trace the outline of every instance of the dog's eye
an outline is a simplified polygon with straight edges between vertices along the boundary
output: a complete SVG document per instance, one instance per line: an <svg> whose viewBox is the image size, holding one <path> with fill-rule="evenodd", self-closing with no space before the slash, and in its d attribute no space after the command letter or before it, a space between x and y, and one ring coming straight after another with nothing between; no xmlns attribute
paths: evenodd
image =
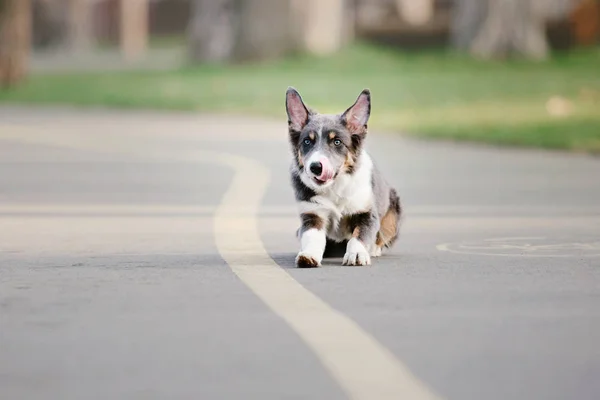
<svg viewBox="0 0 600 400"><path fill-rule="evenodd" d="M342 143L340 139L335 139L333 142L335 146L340 146Z"/></svg>
<svg viewBox="0 0 600 400"><path fill-rule="evenodd" d="M311 140L307 138L308 139L304 139L304 143L305 145L309 145L313 142Z"/></svg>

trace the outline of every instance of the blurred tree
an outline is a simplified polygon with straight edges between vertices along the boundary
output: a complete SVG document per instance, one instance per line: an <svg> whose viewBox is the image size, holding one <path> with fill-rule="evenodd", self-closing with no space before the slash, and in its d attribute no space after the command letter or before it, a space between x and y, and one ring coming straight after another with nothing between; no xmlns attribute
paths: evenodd
<svg viewBox="0 0 600 400"><path fill-rule="evenodd" d="M191 4L191 12L190 21L188 27L188 50L190 58L194 61L199 62L222 62L227 61L232 57L239 16L239 11L235 0L193 0Z"/></svg>
<svg viewBox="0 0 600 400"><path fill-rule="evenodd" d="M456 0L454 5L452 22L450 27L451 33L451 41L453 46L461 50L468 50L472 42L480 30L486 17L488 9L488 0Z"/></svg>
<svg viewBox="0 0 600 400"><path fill-rule="evenodd" d="M90 2L87 0L67 0L66 5L66 17L67 27L66 31L67 35L66 39L66 43L69 50L75 52L85 51L90 49L92 42L92 38L90 6Z"/></svg>
<svg viewBox="0 0 600 400"><path fill-rule="evenodd" d="M304 50L316 54L327 54L338 50L352 35L350 9L346 4L347 0L193 0L191 17L188 29L188 46L190 58L198 62L217 62L249 60L262 60L276 58L297 50Z"/></svg>
<svg viewBox="0 0 600 400"><path fill-rule="evenodd" d="M239 3L239 23L236 41L234 47L234 60L260 60L276 58L296 49L298 44L298 36L294 35L297 21L293 20L292 5L292 0L244 0Z"/></svg>
<svg viewBox="0 0 600 400"><path fill-rule="evenodd" d="M398 13L402 16L403 20L411 25L420 26L425 24L430 21L433 17L435 6L435 0L395 0Z"/></svg>
<svg viewBox="0 0 600 400"><path fill-rule="evenodd" d="M0 0L0 85L4 88L12 86L25 78L27 73L31 38L31 5L30 0Z"/></svg>
<svg viewBox="0 0 600 400"><path fill-rule="evenodd" d="M600 37L600 0L582 0L572 12L570 20L573 26L573 34L577 43L590 46L597 44Z"/></svg>
<svg viewBox="0 0 600 400"><path fill-rule="evenodd" d="M293 7L292 12L295 18L296 30L293 35L297 38L300 48L312 54L324 55L333 53L337 51L354 36L354 17L348 0L296 0L291 3Z"/></svg>
<svg viewBox="0 0 600 400"><path fill-rule="evenodd" d="M120 0L120 46L122 55L128 60L132 60L143 56L147 48L148 41L149 19L149 7L148 0Z"/></svg>
<svg viewBox="0 0 600 400"><path fill-rule="evenodd" d="M456 0L454 16L452 27L452 42L457 48L467 50L477 56L485 58L493 58L504 57L515 54L534 59L544 59L548 53L548 45L545 28L548 20L566 16L579 0Z"/></svg>
<svg viewBox="0 0 600 400"><path fill-rule="evenodd" d="M236 60L261 59L273 58L282 55L294 47L291 5L292 0L194 0L188 32L189 52L192 60L200 62L220 62Z"/></svg>
<svg viewBox="0 0 600 400"><path fill-rule="evenodd" d="M32 46L35 48L49 48L62 45L64 39L67 35L67 25L66 20L67 14L65 5L60 2L47 0L32 0Z"/></svg>

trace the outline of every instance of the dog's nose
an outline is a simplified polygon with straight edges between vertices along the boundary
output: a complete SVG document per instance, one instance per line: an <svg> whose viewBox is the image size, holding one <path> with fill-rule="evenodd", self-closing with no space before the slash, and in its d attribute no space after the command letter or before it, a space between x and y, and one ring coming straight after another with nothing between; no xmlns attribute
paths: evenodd
<svg viewBox="0 0 600 400"><path fill-rule="evenodd" d="M318 161L316 161L310 164L310 171L314 174L318 176L320 176L322 172L323 168L322 163Z"/></svg>

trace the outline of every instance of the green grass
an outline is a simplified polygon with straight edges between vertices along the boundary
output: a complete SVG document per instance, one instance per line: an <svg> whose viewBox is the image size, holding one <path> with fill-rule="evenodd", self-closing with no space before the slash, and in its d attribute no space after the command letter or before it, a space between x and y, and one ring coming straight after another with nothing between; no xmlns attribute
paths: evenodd
<svg viewBox="0 0 600 400"><path fill-rule="evenodd" d="M189 67L169 72L130 72L34 76L24 85L12 91L0 92L0 102L19 103L97 105L118 107L199 110L207 112L253 113L285 119L284 94L287 85L295 86L309 105L323 112L340 112L351 104L362 88L370 87L373 97L372 128L392 130L427 137L486 142L490 143L583 151L600 152L600 49L588 49L554 56L552 60L540 63L522 61L488 62L474 60L462 55L439 51L407 53L365 45L355 45L332 57L294 57L281 61L258 64L222 67L216 66ZM547 101L555 95L568 104L565 115L553 115L547 111Z"/></svg>

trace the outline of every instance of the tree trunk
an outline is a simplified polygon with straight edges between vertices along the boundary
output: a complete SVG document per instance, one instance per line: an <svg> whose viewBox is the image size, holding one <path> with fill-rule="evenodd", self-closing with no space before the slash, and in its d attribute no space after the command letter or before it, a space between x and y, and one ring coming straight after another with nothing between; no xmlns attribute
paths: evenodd
<svg viewBox="0 0 600 400"><path fill-rule="evenodd" d="M238 15L239 11L235 0L193 0L191 6L191 15L190 22L188 26L188 53L191 60L195 62L209 62L209 63L230 61L233 53L235 39L238 28Z"/></svg>
<svg viewBox="0 0 600 400"><path fill-rule="evenodd" d="M434 13L435 4L434 0L395 0L397 9L399 14L402 18L405 21L409 24L415 26L421 26L426 24L433 17Z"/></svg>
<svg viewBox="0 0 600 400"><path fill-rule="evenodd" d="M573 34L577 44L591 46L597 44L600 37L600 1L594 0L581 0L572 11L570 17L570 21L573 26Z"/></svg>
<svg viewBox="0 0 600 400"><path fill-rule="evenodd" d="M297 32L295 25L297 21L293 15L293 5L291 0L243 0L239 3L239 27L233 51L233 58L238 61L275 59L296 50L300 41L293 32Z"/></svg>
<svg viewBox="0 0 600 400"><path fill-rule="evenodd" d="M531 0L505 0L503 1L492 1L489 5L487 17L484 23L470 47L472 54L484 58L506 57L512 54L521 55L531 59L543 59L547 57L548 51L548 46L545 29L545 20L535 13L534 6Z"/></svg>
<svg viewBox="0 0 600 400"><path fill-rule="evenodd" d="M346 35L351 34L347 29L347 25L350 24L347 4L347 0L331 0L327 1L319 0L300 0L295 5L295 9L301 11L301 16L299 37L302 48L312 54L324 55L333 53L339 50L347 39Z"/></svg>
<svg viewBox="0 0 600 400"><path fill-rule="evenodd" d="M92 43L91 26L91 13L89 0L68 0L66 4L67 30L66 44L69 51L76 52L86 51L90 49Z"/></svg>
<svg viewBox="0 0 600 400"><path fill-rule="evenodd" d="M457 0L452 29L452 42L455 47L466 50L479 57L486 58L500 58L512 55L517 55L532 59L544 59L549 52L545 29L545 25L550 16L555 16L559 11L568 7L560 7L556 5L568 4L572 0Z"/></svg>
<svg viewBox="0 0 600 400"><path fill-rule="evenodd" d="M353 34L353 23L346 0L195 0L192 4L191 18L188 28L188 47L190 59L197 62L224 62L274 59L299 50L305 50L314 54L327 54L337 51Z"/></svg>
<svg viewBox="0 0 600 400"><path fill-rule="evenodd" d="M488 0L456 0L453 11L453 18L451 26L451 44L459 50L468 51L472 42L477 35L481 28L488 12Z"/></svg>
<svg viewBox="0 0 600 400"><path fill-rule="evenodd" d="M146 51L148 43L148 30L149 8L148 0L121 0L120 7L120 42L121 52L126 60L133 60L142 56Z"/></svg>
<svg viewBox="0 0 600 400"><path fill-rule="evenodd" d="M0 0L0 85L5 88L15 85L26 77L28 70L28 66L31 38L31 5L30 0Z"/></svg>

